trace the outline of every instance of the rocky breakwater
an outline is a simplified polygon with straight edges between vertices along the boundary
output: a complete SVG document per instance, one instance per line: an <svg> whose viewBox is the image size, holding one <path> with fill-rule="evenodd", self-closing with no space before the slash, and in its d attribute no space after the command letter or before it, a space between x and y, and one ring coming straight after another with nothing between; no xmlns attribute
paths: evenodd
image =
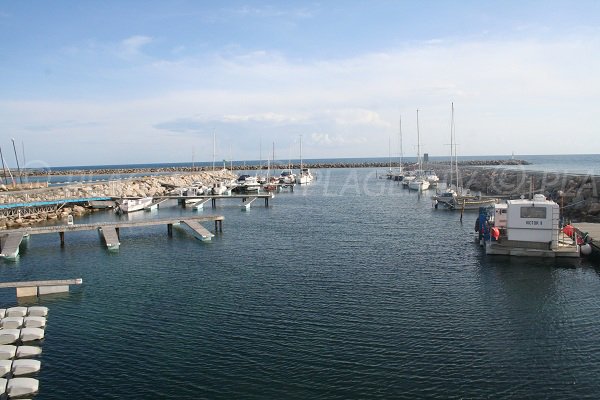
<svg viewBox="0 0 600 400"><path fill-rule="evenodd" d="M468 168L461 168L461 176L464 187L488 196L494 196L502 198L518 198L522 195L527 198L533 193L540 193L557 202L561 207L563 216L574 222L600 222L600 176L571 174L567 173L529 171L522 169L490 168Z"/></svg>
<svg viewBox="0 0 600 400"><path fill-rule="evenodd" d="M19 207L10 207L10 212L5 208L4 213L0 218L0 229L10 229L29 226L62 218L66 218L70 215L78 216L94 211L93 209L79 205L58 207L54 210L41 210L27 206L28 203L54 201L66 199L137 197L145 197L166 195L173 187L186 187L195 182L201 182L208 186L226 179L234 179L236 175L228 171L205 171L188 174L179 174L155 176L149 176L124 180L96 183L72 185L6 193L0 195L0 205L8 205L19 204Z"/></svg>

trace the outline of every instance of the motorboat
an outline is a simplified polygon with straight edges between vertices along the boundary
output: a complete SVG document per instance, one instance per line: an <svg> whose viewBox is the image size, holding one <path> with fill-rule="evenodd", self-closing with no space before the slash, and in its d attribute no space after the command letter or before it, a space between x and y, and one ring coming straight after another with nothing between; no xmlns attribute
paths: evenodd
<svg viewBox="0 0 600 400"><path fill-rule="evenodd" d="M283 184L291 184L295 183L296 179L295 173L291 172L293 171L288 169L281 172L279 179L279 182Z"/></svg>
<svg viewBox="0 0 600 400"><path fill-rule="evenodd" d="M153 198L151 197L146 197L138 199L121 199L118 203L118 211L123 213L127 213L142 210L151 205Z"/></svg>
<svg viewBox="0 0 600 400"><path fill-rule="evenodd" d="M257 177L245 174L239 176L237 182L237 189L246 192L255 192L259 190L260 186L258 182Z"/></svg>
<svg viewBox="0 0 600 400"><path fill-rule="evenodd" d="M299 184L307 184L313 181L313 176L309 168L302 168L299 175L296 178L296 183Z"/></svg>
<svg viewBox="0 0 600 400"><path fill-rule="evenodd" d="M485 249L486 254L497 255L555 257L580 257L580 249L577 240L562 234L559 226L560 212L560 207L556 202L549 200L542 194L536 194L530 199L516 199L497 204L491 207L481 207L475 227L480 243Z"/></svg>

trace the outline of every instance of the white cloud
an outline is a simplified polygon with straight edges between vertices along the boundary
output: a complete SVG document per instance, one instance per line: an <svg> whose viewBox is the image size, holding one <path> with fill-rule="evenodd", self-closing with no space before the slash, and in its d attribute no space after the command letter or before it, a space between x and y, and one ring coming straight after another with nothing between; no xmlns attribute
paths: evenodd
<svg viewBox="0 0 600 400"><path fill-rule="evenodd" d="M142 47L150 43L154 40L150 37L141 35L137 35L125 39L121 41L120 46L120 51L123 56L128 57L139 55L141 52Z"/></svg>
<svg viewBox="0 0 600 400"><path fill-rule="evenodd" d="M0 105L0 117L6 130L30 140L40 140L58 154L64 147L53 145L50 139L38 137L29 127L48 127L47 137L63 138L75 147L79 138L102 138L94 148L98 163L108 162L103 157L124 157L114 162L177 161L190 143L209 144L214 129L222 140L231 143L236 158L257 158L255 141L259 138L291 142L301 134L306 135L306 157L387 156L389 136L397 149L398 119L402 112L405 154L415 154L416 132L415 109L420 108L420 125L425 151L433 155L448 154L450 102L455 101L457 134L460 154L496 154L575 153L600 153L599 141L574 139L565 147L565 137L594 138L600 119L595 108L600 99L600 36L596 30L583 33L558 40L474 40L466 42L443 40L338 60L302 61L288 59L281 54L264 51L191 57L174 61L152 60L143 66L133 68L131 79L123 76L123 86L141 76L155 89L154 94L143 98L114 98L97 102L69 102L56 99L51 102L27 102L5 101ZM122 42L122 50L134 55L153 40L148 36L135 36ZM133 154L115 150L114 142L136 143ZM129 92L135 94L137 87L131 87Z"/></svg>

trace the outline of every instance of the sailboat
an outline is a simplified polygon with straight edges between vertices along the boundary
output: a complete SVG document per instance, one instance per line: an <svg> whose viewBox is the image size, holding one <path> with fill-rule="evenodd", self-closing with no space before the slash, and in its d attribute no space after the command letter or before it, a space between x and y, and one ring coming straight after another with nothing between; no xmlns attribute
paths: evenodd
<svg viewBox="0 0 600 400"><path fill-rule="evenodd" d="M418 158L417 156L418 162L418 168L416 178L408 183L408 188L411 190L423 191L429 189L430 183L426 177L423 173L422 166L422 161L420 151L420 134L419 129L418 108L417 111L417 134L418 142L417 146Z"/></svg>
<svg viewBox="0 0 600 400"><path fill-rule="evenodd" d="M454 107L452 102L451 127L451 140L450 145L451 149L449 182L445 191L432 197L435 202L435 207L441 206L452 210L477 210L483 206L491 206L499 201L495 198L477 196L473 195L461 188L460 183L456 145L457 147L455 132L454 111ZM453 182L454 176L456 181L453 189Z"/></svg>
<svg viewBox="0 0 600 400"><path fill-rule="evenodd" d="M300 135L300 172L298 176L296 178L296 183L299 184L308 184L313 181L313 176L309 169L310 168L304 168L303 166L302 153L302 135Z"/></svg>
<svg viewBox="0 0 600 400"><path fill-rule="evenodd" d="M403 166L402 168L403 160L403 156L402 135L402 122L401 117L400 115L399 124L399 137L400 147L399 164L398 168L394 171L392 171L391 179L395 181L402 181L404 177Z"/></svg>

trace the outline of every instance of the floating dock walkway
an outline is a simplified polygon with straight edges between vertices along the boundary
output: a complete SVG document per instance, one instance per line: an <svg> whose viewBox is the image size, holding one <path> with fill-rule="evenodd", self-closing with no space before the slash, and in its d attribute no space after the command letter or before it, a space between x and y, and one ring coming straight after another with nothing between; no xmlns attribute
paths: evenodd
<svg viewBox="0 0 600 400"><path fill-rule="evenodd" d="M185 206L186 202L193 202L192 208L201 209L209 201L211 201L212 208L216 208L216 204L218 200L237 199L242 199L242 207L246 208L244 204L246 204L248 200L252 200L250 203L258 199L264 199L265 208L269 206L269 200L275 197L273 193L263 193L259 194L243 194L221 195L173 196L155 196L154 199L158 201L163 200L177 200Z"/></svg>
<svg viewBox="0 0 600 400"><path fill-rule="evenodd" d="M82 224L64 225L40 227L31 227L4 231L0 236L0 256L12 260L16 259L19 253L19 246L23 238L29 235L46 234L59 233L61 246L65 245L65 233L79 231L100 230L108 249L118 249L120 245L119 229L124 228L131 228L158 225L167 225L167 234L172 237L172 225L182 223L190 228L193 232L194 236L202 240L210 240L214 235L199 223L214 221L215 227L215 232L222 232L222 226L223 216L215 215L212 216L191 216L175 218L161 218L136 221L112 222L102 222L87 224Z"/></svg>

